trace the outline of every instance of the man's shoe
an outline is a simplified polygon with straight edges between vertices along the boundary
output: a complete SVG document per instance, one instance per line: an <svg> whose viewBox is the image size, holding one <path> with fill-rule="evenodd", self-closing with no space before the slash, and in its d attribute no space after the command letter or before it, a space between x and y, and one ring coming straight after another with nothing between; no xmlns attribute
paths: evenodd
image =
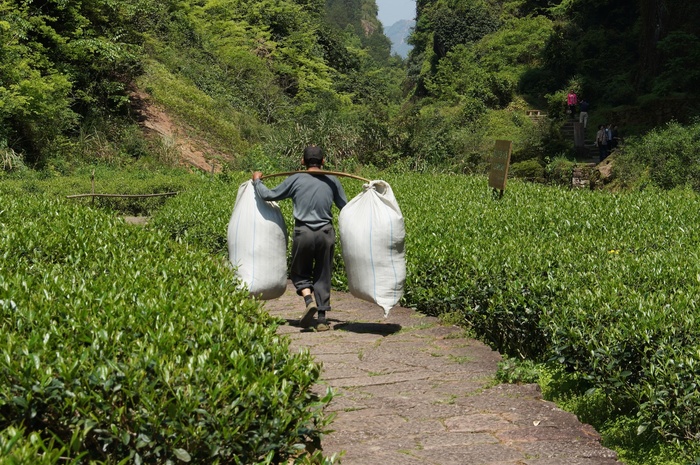
<svg viewBox="0 0 700 465"><path fill-rule="evenodd" d="M326 319L326 312L324 311L319 311L318 314L318 318L317 323L315 329L320 332L323 331L327 331L330 329L330 325L328 323Z"/></svg>
<svg viewBox="0 0 700 465"><path fill-rule="evenodd" d="M304 328L309 328L311 325L314 317L317 311L317 307L316 307L315 303L311 302L306 306L306 310L304 314L300 320L300 325Z"/></svg>
<svg viewBox="0 0 700 465"><path fill-rule="evenodd" d="M330 325L326 323L324 323L318 322L315 328L317 332L321 332L330 330Z"/></svg>

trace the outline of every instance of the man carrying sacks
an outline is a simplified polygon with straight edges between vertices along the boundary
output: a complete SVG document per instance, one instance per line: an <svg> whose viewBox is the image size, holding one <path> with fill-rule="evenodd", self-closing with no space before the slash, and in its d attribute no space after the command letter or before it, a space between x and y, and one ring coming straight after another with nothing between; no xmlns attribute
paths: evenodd
<svg viewBox="0 0 700 465"><path fill-rule="evenodd" d="M317 331L324 331L329 329L325 313L331 309L330 302L331 280L335 241L335 232L332 222L333 218L332 205L335 204L341 210L348 202L342 186L335 176L301 173L291 175L275 188L269 189L262 182L262 172L256 171L252 176L255 192L262 200L273 201L291 198L293 203L293 213L295 224L292 246L291 279L299 295L304 297L306 309L301 318L300 325L305 328L311 327L315 316L318 311L316 327ZM309 172L321 172L324 161L323 153L320 147L312 145L304 149L302 163Z"/></svg>

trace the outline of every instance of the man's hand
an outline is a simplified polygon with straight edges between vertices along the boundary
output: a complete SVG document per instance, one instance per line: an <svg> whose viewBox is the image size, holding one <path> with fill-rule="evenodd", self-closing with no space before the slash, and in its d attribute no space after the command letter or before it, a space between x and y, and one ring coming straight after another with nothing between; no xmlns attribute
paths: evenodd
<svg viewBox="0 0 700 465"><path fill-rule="evenodd" d="M261 171L254 171L252 175L252 180L255 181L259 180L262 178L263 174Z"/></svg>

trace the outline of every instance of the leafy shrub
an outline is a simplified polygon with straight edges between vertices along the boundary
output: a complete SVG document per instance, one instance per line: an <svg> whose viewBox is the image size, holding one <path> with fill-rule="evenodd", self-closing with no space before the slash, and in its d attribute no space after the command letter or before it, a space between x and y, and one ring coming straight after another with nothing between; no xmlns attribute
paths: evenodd
<svg viewBox="0 0 700 465"><path fill-rule="evenodd" d="M539 370L537 364L531 360L525 360L514 358L504 357L498 364L498 370L496 374L496 379L501 382L513 384L524 383L537 383L539 380Z"/></svg>
<svg viewBox="0 0 700 465"><path fill-rule="evenodd" d="M50 464L54 445L64 461L90 460L94 463L174 463L181 460L197 463L280 463L297 456L307 442L316 441L327 423L320 411L330 396L319 399L310 390L319 377L319 367L307 353L289 353L289 341L276 335L277 322L245 295L228 268L199 249L178 244L157 231L130 227L114 216L63 201L32 196L8 195L0 190L0 253L4 258L0 265L0 377L5 380L0 387L0 443L8 444L8 438L39 437L29 444L23 439L6 452L17 455L39 454ZM52 451L41 455L42 444Z"/></svg>
<svg viewBox="0 0 700 465"><path fill-rule="evenodd" d="M25 169L24 161L23 161L22 157L11 148L7 146L6 141L0 139L0 161L2 164L2 170L0 173L4 172L17 171L21 171Z"/></svg>
<svg viewBox="0 0 700 465"><path fill-rule="evenodd" d="M571 182L574 168L576 167L576 163L566 158L567 157L557 156L545 167L546 173L547 181L553 184L561 186L571 186Z"/></svg>
<svg viewBox="0 0 700 465"><path fill-rule="evenodd" d="M2 462L12 465L54 465L64 463L69 463L77 465L80 461L81 455L72 460L67 461L66 457L70 447L56 445L57 440L54 437L46 441L37 433L26 434L26 430L13 427L8 428L0 431L0 458Z"/></svg>
<svg viewBox="0 0 700 465"><path fill-rule="evenodd" d="M531 159L511 164L509 171L509 176L536 182L544 182L545 178L545 169L537 159Z"/></svg>
<svg viewBox="0 0 700 465"><path fill-rule="evenodd" d="M148 227L154 229L162 231L175 241L198 247L211 254L227 254L227 227L234 207L239 184L249 178L250 174L237 173L232 177L235 182L225 183L215 181L203 183L196 188L179 195L171 200L152 217Z"/></svg>
<svg viewBox="0 0 700 465"><path fill-rule="evenodd" d="M700 146L700 121L687 126L672 121L665 126L651 131L641 138L633 138L626 142L624 148L615 156L614 175L626 185L636 185L648 175L648 179L655 185L664 189L671 189L675 187L687 185L700 192L700 164L697 160L697 153Z"/></svg>
<svg viewBox="0 0 700 465"><path fill-rule="evenodd" d="M494 348L510 358L557 362L565 372L574 373L610 405L610 410L639 420L638 427L672 440L689 441L699 435L695 414L700 408L695 393L700 340L697 336L700 264L696 251L699 244L700 198L690 189L665 192L654 188L622 195L557 188L511 180L503 198L493 198L484 176L428 175L368 171L365 177L384 179L392 185L406 222L407 283L402 304L432 315L455 315ZM223 254L225 247L226 223L231 214L238 182L247 179L250 173L227 173L228 182L205 182L168 203L153 220L151 233L165 244L171 236L181 245L166 252L202 250ZM47 244L28 234L23 243L12 236L6 240L22 244L21 259L31 261L37 248L26 244L41 244L46 256L57 257L58 266L66 255L80 258L62 240L46 238ZM46 288L50 296L58 295L52 283L30 277L28 287ZM349 199L359 191L361 185L353 180L343 180ZM332 280L338 288L345 282L340 261ZM286 218L291 222L291 202L280 202ZM6 300L8 291L0 285L0 299ZM94 276L102 277L103 269L97 266ZM132 283L132 274L121 280ZM201 280L211 281L214 272Z"/></svg>
<svg viewBox="0 0 700 465"><path fill-rule="evenodd" d="M491 198L484 177L405 175L389 177L406 220L408 273L404 304L430 314L464 312L464 322L493 347L510 357L558 361L565 369L577 373L615 406L610 410L639 416L640 425L671 439L690 440L698 433L692 411L700 408L695 397L689 394L695 387L697 350L700 340L696 335L698 290L697 278L700 274L695 254L700 236L696 233L700 199L689 190L665 193L655 190L616 196L596 192L555 188L512 181L501 200Z"/></svg>

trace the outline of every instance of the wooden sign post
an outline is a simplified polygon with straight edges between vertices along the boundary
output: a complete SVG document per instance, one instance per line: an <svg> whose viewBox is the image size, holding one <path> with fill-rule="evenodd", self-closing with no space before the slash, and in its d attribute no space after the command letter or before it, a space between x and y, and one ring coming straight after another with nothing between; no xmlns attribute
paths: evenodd
<svg viewBox="0 0 700 465"><path fill-rule="evenodd" d="M491 158L488 185L492 188L500 191L500 195L502 196L505 189L508 173L512 148L512 141L500 140L496 140L495 145L494 152Z"/></svg>

